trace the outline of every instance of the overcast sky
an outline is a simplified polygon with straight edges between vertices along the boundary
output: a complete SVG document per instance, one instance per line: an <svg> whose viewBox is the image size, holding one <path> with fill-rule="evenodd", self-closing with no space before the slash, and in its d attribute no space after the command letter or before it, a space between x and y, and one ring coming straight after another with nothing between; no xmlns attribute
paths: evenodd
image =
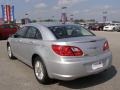
<svg viewBox="0 0 120 90"><path fill-rule="evenodd" d="M61 7L65 6L69 8L66 9L66 11L68 14L69 15L73 14L75 18L82 19L95 19L99 21L102 21L103 13L104 11L108 11L107 16L109 20L119 20L120 22L120 0L0 0L0 4L11 4L15 5L15 15L17 20L22 18L25 17L25 13L28 13L30 18L35 19L39 19L37 18L44 19L51 18L53 15L56 18L60 19L60 13L62 12ZM1 11L0 13L0 18L1 16Z"/></svg>

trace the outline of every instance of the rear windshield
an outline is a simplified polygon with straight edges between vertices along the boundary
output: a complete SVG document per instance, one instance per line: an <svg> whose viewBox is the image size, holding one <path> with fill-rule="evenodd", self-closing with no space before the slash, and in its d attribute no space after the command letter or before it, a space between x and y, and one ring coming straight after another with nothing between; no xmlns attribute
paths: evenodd
<svg viewBox="0 0 120 90"><path fill-rule="evenodd" d="M57 39L61 39L66 38L76 37L89 36L94 36L94 34L88 30L87 30L84 28L78 25L65 25L63 26L57 26L47 27L50 29Z"/></svg>

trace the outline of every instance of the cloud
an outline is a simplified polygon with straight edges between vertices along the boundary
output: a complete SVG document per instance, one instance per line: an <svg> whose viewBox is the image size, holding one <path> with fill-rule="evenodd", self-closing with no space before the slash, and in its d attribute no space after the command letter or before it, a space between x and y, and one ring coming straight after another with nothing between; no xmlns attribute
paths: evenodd
<svg viewBox="0 0 120 90"><path fill-rule="evenodd" d="M30 2L30 0L25 0L26 3Z"/></svg>
<svg viewBox="0 0 120 90"><path fill-rule="evenodd" d="M85 13L89 13L90 11L90 9L86 9L82 11Z"/></svg>
<svg viewBox="0 0 120 90"><path fill-rule="evenodd" d="M60 7L56 6L54 6L53 9L56 10L60 9Z"/></svg>
<svg viewBox="0 0 120 90"><path fill-rule="evenodd" d="M110 9L112 7L110 5L106 5L102 8L106 9Z"/></svg>
<svg viewBox="0 0 120 90"><path fill-rule="evenodd" d="M105 4L104 8L108 9L112 7L108 5L106 5Z"/></svg>
<svg viewBox="0 0 120 90"><path fill-rule="evenodd" d="M62 6L63 5L69 5L77 3L79 0L59 0L58 3L58 5Z"/></svg>
<svg viewBox="0 0 120 90"><path fill-rule="evenodd" d="M73 14L75 15L81 13L77 10L72 12L74 13Z"/></svg>
<svg viewBox="0 0 120 90"><path fill-rule="evenodd" d="M76 4L80 3L81 2L88 1L86 0L58 0L57 5L53 6L53 9L55 10L62 9L60 8L67 6L65 7L70 7L75 5Z"/></svg>
<svg viewBox="0 0 120 90"><path fill-rule="evenodd" d="M102 5L100 6L94 7L94 10L103 10L103 11L107 10L111 10L113 7L110 5Z"/></svg>
<svg viewBox="0 0 120 90"><path fill-rule="evenodd" d="M46 8L48 6L44 3L40 3L38 4L37 4L33 7L38 8Z"/></svg>
<svg viewBox="0 0 120 90"><path fill-rule="evenodd" d="M63 6L68 5L69 6L74 5L80 2L87 1L85 0L58 0L58 6Z"/></svg>

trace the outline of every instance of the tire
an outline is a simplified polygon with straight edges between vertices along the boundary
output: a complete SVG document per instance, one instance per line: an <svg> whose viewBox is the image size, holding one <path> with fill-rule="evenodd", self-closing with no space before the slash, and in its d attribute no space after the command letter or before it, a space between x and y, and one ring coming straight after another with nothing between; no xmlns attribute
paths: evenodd
<svg viewBox="0 0 120 90"><path fill-rule="evenodd" d="M115 29L114 27L112 31L115 31Z"/></svg>
<svg viewBox="0 0 120 90"><path fill-rule="evenodd" d="M116 31L119 32L120 32L120 30Z"/></svg>
<svg viewBox="0 0 120 90"><path fill-rule="evenodd" d="M116 31L119 32L120 32L120 28Z"/></svg>
<svg viewBox="0 0 120 90"><path fill-rule="evenodd" d="M8 43L7 48L8 56L12 61L12 59L16 59L12 52L10 45Z"/></svg>
<svg viewBox="0 0 120 90"><path fill-rule="evenodd" d="M49 79L47 71L45 65L46 64L44 64L39 56L36 56L34 59L33 67L35 76L39 83L44 84L49 84L50 80L50 77Z"/></svg>

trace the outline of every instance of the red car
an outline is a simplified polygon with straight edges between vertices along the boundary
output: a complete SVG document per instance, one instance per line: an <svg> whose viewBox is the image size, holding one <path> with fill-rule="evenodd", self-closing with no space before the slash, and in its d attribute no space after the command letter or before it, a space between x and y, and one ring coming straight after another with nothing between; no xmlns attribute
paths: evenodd
<svg viewBox="0 0 120 90"><path fill-rule="evenodd" d="M13 34L17 32L15 31L17 31L19 27L17 25L11 24L3 24L1 25L0 26L0 39L6 39Z"/></svg>

